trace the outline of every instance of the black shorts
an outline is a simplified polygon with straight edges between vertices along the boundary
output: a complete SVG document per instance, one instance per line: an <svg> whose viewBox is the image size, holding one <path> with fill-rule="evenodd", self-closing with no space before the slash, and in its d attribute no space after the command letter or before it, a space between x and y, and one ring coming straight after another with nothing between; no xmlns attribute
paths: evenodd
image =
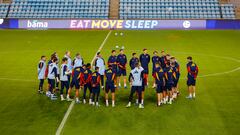
<svg viewBox="0 0 240 135"><path fill-rule="evenodd" d="M188 79L187 81L187 85L190 86L195 86L196 84L196 80L194 79Z"/></svg>
<svg viewBox="0 0 240 135"><path fill-rule="evenodd" d="M126 69L119 68L118 71L118 76L126 76Z"/></svg>
<svg viewBox="0 0 240 135"><path fill-rule="evenodd" d="M48 79L49 88L52 90L53 89L55 89L55 82L56 84L55 79Z"/></svg>
<svg viewBox="0 0 240 135"><path fill-rule="evenodd" d="M91 94L92 92L92 88L90 83L88 83L84 85L84 90L85 92L88 88Z"/></svg>
<svg viewBox="0 0 240 135"><path fill-rule="evenodd" d="M108 93L109 93L109 91L110 89L113 94L115 91L114 83L113 82L111 83L106 82L105 87L105 92Z"/></svg>
<svg viewBox="0 0 240 135"><path fill-rule="evenodd" d="M80 84L79 80L77 80L73 79L71 82L70 86L72 89L75 85L75 89L80 89Z"/></svg>
<svg viewBox="0 0 240 135"><path fill-rule="evenodd" d="M69 87L69 82L67 81L61 81L61 89L64 89L64 86L68 91Z"/></svg>
<svg viewBox="0 0 240 135"><path fill-rule="evenodd" d="M157 84L156 91L158 93L162 93L164 91L165 87L163 85L159 84Z"/></svg>

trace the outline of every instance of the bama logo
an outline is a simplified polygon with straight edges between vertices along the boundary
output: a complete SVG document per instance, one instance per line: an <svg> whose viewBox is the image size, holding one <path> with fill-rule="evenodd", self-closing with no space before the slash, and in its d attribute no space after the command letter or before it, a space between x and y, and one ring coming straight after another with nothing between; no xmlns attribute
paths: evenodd
<svg viewBox="0 0 240 135"><path fill-rule="evenodd" d="M27 23L27 27L30 28L48 28L48 22L41 21L35 20L30 21L32 20L28 20Z"/></svg>

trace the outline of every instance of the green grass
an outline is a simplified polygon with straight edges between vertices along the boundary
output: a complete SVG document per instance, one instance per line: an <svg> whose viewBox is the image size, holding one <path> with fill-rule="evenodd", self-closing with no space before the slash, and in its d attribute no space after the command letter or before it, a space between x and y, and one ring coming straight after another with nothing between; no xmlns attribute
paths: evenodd
<svg viewBox="0 0 240 135"><path fill-rule="evenodd" d="M168 135L177 134L190 135L194 134L231 135L239 134L240 112L239 104L240 100L239 70L231 73L216 76L200 77L197 81L197 100L191 101L184 98L187 94L186 89L186 57L191 55L199 66L200 71L199 76L225 72L240 67L240 50L239 43L240 31L180 31L166 30L162 31L122 31L124 36L115 36L113 31L102 50L103 57L107 60L111 50L117 45L124 45L126 49L125 51L129 60L132 52L136 52L140 55L142 48L148 48L151 55L154 50L164 50L177 57L181 67L181 72L180 89L182 93L176 102L172 105L168 105L158 108L155 105L155 90L150 88L146 90L145 110L141 110L133 106L132 108L125 108L130 90L121 90L117 92L116 108L105 107L103 103L103 97L101 97L101 107L97 108L84 104L75 105L69 117L63 130L62 134L75 134L88 135L92 134L105 135L129 135L136 134L141 135L150 134L154 135L163 134ZM42 54L49 56L53 51L57 51L61 57L66 50L71 50L73 56L76 52L80 52L86 62L90 62L100 45L107 35L108 31L68 31L60 30L56 31L52 30L44 31L19 31L5 30L0 32L0 41L1 39L0 52L1 63L0 70L0 126L1 134L54 134L62 119L70 103L57 101L53 102L44 96L36 93L38 83L36 73L36 66Z"/></svg>

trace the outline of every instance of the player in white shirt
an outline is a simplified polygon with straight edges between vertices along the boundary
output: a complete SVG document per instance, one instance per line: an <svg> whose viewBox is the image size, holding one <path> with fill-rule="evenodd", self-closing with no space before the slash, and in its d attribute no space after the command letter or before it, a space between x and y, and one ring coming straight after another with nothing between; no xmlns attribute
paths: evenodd
<svg viewBox="0 0 240 135"><path fill-rule="evenodd" d="M69 51L67 51L64 56L66 59L67 57L67 62L68 70L72 71L73 66L72 68L71 52ZM71 75L68 75L68 80L70 85L70 81Z"/></svg>
<svg viewBox="0 0 240 135"><path fill-rule="evenodd" d="M131 92L129 98L129 102L127 106L125 107L129 107L131 106L131 102L133 98L133 95L136 91L138 94L138 98L139 108L144 108L143 104L141 103L142 99L143 82L143 71L144 69L138 64L140 63L136 63L135 66L136 67L132 70L131 71L129 77L129 81L131 85Z"/></svg>
<svg viewBox="0 0 240 135"><path fill-rule="evenodd" d="M58 97L54 94L55 92L55 86L56 82L55 81L59 82L58 78L57 77L57 68L56 61L57 63L57 58L53 58L53 60L51 64L49 64L48 71L48 76L47 74L49 86L49 91L51 100L56 100L57 98Z"/></svg>
<svg viewBox="0 0 240 135"><path fill-rule="evenodd" d="M101 86L103 90L104 88L104 81L105 67L105 61L102 57L99 51L97 54L97 56L94 61L93 66L93 68L98 67L99 67L99 72L101 79Z"/></svg>
<svg viewBox="0 0 240 135"><path fill-rule="evenodd" d="M66 96L68 93L69 86L68 75L72 73L68 70L67 66L68 68L67 63L67 58L63 58L62 60L61 71L60 75L61 87L60 93L61 97L61 101L65 100L64 96L63 95L63 91L65 87L66 89Z"/></svg>
<svg viewBox="0 0 240 135"><path fill-rule="evenodd" d="M43 92L43 86L45 78L46 63L46 56L41 56L41 59L38 64L38 79L40 80L38 92L42 94Z"/></svg>
<svg viewBox="0 0 240 135"><path fill-rule="evenodd" d="M81 53L77 53L75 59L73 61L72 66L73 64L73 69L75 69L77 67L82 67L84 63L84 62L80 54Z"/></svg>

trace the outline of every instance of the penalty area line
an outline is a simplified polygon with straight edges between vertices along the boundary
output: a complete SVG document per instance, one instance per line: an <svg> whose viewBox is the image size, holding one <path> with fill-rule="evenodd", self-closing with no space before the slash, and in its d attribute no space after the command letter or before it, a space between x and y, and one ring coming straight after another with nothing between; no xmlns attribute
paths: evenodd
<svg viewBox="0 0 240 135"><path fill-rule="evenodd" d="M75 104L75 101L72 101L69 107L68 108L68 109L63 118L56 132L56 135L60 135L68 118ZM101 51L107 40L111 34L112 31L110 30L104 40L101 44L99 48L95 54L91 62L92 65L94 61L94 60L97 55L98 52Z"/></svg>

